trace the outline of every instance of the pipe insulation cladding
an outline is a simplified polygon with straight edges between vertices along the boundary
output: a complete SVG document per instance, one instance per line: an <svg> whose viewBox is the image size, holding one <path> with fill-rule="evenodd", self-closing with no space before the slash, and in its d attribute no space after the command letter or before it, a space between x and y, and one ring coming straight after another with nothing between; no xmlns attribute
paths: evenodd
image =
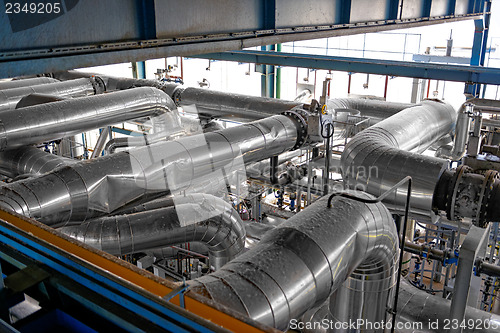
<svg viewBox="0 0 500 333"><path fill-rule="evenodd" d="M33 93L53 95L60 97L80 97L102 93L105 89L100 78L96 77L85 78L61 82L22 87L4 90L0 90L0 111L10 110L15 109L18 102L24 97Z"/></svg>
<svg viewBox="0 0 500 333"><path fill-rule="evenodd" d="M320 305L331 296L357 268L370 265L379 272L369 277L384 280L383 285L393 286L397 268L398 236L392 216L382 203L368 204L341 197L335 197L332 208L327 208L328 197L323 197L278 227L266 233L258 245L234 259L214 273L188 282L190 290L204 295L258 321L285 331L293 318L298 318L309 309ZM366 311L373 312L373 307L382 306L378 320L386 320L386 306L391 306L387 290L379 290L375 297L366 299L366 303L357 305ZM362 198L374 198L364 193L355 193Z"/></svg>
<svg viewBox="0 0 500 333"><path fill-rule="evenodd" d="M355 135L351 141L347 144L341 157L341 164L344 180L349 188L365 191L376 196L380 195L406 176L411 176L413 181L411 213L427 216L431 215L433 193L442 174L448 167L447 160L420 154L436 141L453 130L457 112L449 105L441 101L427 100L420 104L406 109ZM391 207L397 209L405 206L406 199L406 189L400 188L383 201Z"/></svg>
<svg viewBox="0 0 500 333"><path fill-rule="evenodd" d="M245 228L239 214L233 209L231 204L226 202L222 199L206 194L193 194L182 197L173 197L173 206L155 209L133 214L104 217L92 220L76 226L63 227L58 230L89 245L114 255L122 255L151 250L193 241L204 243L209 251L210 263L216 270L235 257L244 249L245 241Z"/></svg>
<svg viewBox="0 0 500 333"><path fill-rule="evenodd" d="M67 158L49 153L32 146L24 146L16 149L0 152L0 173L11 178L24 175L34 176L38 176L54 170L59 167L77 163L77 160Z"/></svg>
<svg viewBox="0 0 500 333"><path fill-rule="evenodd" d="M53 83L59 82L59 80L53 78L45 77L37 77L33 78L25 79L6 81L0 81L0 90L12 89L15 88L26 87L44 84Z"/></svg>
<svg viewBox="0 0 500 333"><path fill-rule="evenodd" d="M161 118L169 118L163 122L170 125L177 124L180 128L180 119L175 106L164 92L154 88L144 87L129 90L78 98L66 99L59 101L24 107L19 109L3 111L0 117L0 151L21 146L52 140L80 133L85 131L134 119L149 116Z"/></svg>
<svg viewBox="0 0 500 333"><path fill-rule="evenodd" d="M148 194L187 191L205 181L216 179L224 179L228 175L240 170L244 172L244 165L277 155L294 148L300 133L304 130L295 118L283 115L278 115L251 123L214 132L184 137L174 141L161 142L62 167L41 176L9 184L0 188L0 207L38 220L52 226L62 226L71 221L83 221L110 213L123 206Z"/></svg>

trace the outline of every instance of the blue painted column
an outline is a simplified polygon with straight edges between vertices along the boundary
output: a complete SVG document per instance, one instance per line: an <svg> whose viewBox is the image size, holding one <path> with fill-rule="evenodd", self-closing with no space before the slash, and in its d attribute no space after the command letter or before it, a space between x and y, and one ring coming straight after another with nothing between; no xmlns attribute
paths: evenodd
<svg viewBox="0 0 500 333"><path fill-rule="evenodd" d="M146 78L145 61L139 61L141 62L136 62L132 63L132 70L133 78L144 79Z"/></svg>
<svg viewBox="0 0 500 333"><path fill-rule="evenodd" d="M261 96L266 97L275 98L275 65L262 65L261 88ZM268 45L260 47L264 51L275 51L275 45Z"/></svg>
<svg viewBox="0 0 500 333"><path fill-rule="evenodd" d="M471 57L470 66L484 66L488 38L489 26L490 22L491 0L487 0L483 2L484 6L483 10L484 12L483 19L477 20L474 21L475 29L472 52ZM480 84L466 84L464 93L472 98L479 97L481 86Z"/></svg>

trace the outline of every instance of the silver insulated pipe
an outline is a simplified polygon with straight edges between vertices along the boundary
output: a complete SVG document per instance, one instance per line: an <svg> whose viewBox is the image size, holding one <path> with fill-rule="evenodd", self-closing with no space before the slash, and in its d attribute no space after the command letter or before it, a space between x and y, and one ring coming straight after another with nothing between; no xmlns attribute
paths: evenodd
<svg viewBox="0 0 500 333"><path fill-rule="evenodd" d="M408 323L408 328L412 322L414 328L416 323L421 323L422 330L418 332L439 333L445 331L444 326L449 318L451 302L436 295L432 295L411 285L403 280L400 286L399 299L397 313L397 321L403 323ZM498 333L500 328L500 316L492 313L480 310L470 306L466 306L464 321L466 328L463 332L474 333ZM432 327L428 323L438 323ZM449 326L454 325L451 320Z"/></svg>
<svg viewBox="0 0 500 333"><path fill-rule="evenodd" d="M383 121L359 133L347 144L341 157L341 164L344 180L349 188L360 190L378 196L402 179L407 176L411 176L413 180L411 204L412 213L427 216L431 213L433 193L440 176L447 167L449 161L438 158L419 154L452 130L455 123L456 114L453 108L449 105L439 101L427 100L416 106L406 109ZM404 208L406 197L406 189L400 189L387 197L384 202L394 208Z"/></svg>
<svg viewBox="0 0 500 333"><path fill-rule="evenodd" d="M278 115L251 123L214 132L186 137L174 141L162 142L82 162L60 168L42 176L10 184L0 188L0 207L36 219L53 226L63 225L69 221L84 221L91 218L108 214L125 205L146 195L170 192L187 191L207 181L222 179L238 170L244 171L244 165L274 156L294 148L298 135L302 130L296 120L288 116ZM131 91L123 91L126 96Z"/></svg>
<svg viewBox="0 0 500 333"><path fill-rule="evenodd" d="M265 234L259 244L230 262L214 273L188 282L191 290L197 292L267 325L283 330L289 326L291 319L298 318L309 309L321 305L358 268L371 264L378 267L381 276L393 276L397 261L398 239L396 228L390 213L382 203L368 204L338 196L333 201L332 209L327 208L328 197L324 197L291 218L285 223ZM384 311L380 311L385 317L385 307L389 302L386 291L378 294L382 299L368 298L369 302L362 305L365 309L376 306L382 306ZM372 198L369 194L358 193L364 198Z"/></svg>
<svg viewBox="0 0 500 333"><path fill-rule="evenodd" d="M219 198L205 194L194 194L183 197L176 197L172 200L176 205L169 207L156 209L133 214L98 218L77 226L62 227L59 231L94 247L114 255L122 255L140 252L193 241L204 243L208 247L211 266L217 269L235 257L244 249L245 239L245 230L242 220L230 204Z"/></svg>
<svg viewBox="0 0 500 333"><path fill-rule="evenodd" d="M38 176L51 171L59 167L73 164L77 162L76 160L62 157L57 155L51 154L35 147L29 146L2 152L0 152L0 173L9 177L12 178L19 176Z"/></svg>
<svg viewBox="0 0 500 333"><path fill-rule="evenodd" d="M21 79L20 80L2 81L0 83L0 90L12 89L15 88L26 87L44 84L60 82L57 80L52 78L46 77L35 77L37 78Z"/></svg>
<svg viewBox="0 0 500 333"><path fill-rule="evenodd" d="M168 118L168 123L180 123L179 117L169 97L163 92L154 88L144 87L123 91L86 97L67 99L54 102L30 106L14 110L2 111L0 117L0 150L52 140L80 133L89 130L129 120L147 116L160 116Z"/></svg>
<svg viewBox="0 0 500 333"><path fill-rule="evenodd" d="M18 102L24 97L33 93L53 95L60 97L79 97L101 93L103 90L99 80L92 78L84 78L79 79L48 84L43 84L32 86L15 88L4 90L0 90L0 111L15 109Z"/></svg>

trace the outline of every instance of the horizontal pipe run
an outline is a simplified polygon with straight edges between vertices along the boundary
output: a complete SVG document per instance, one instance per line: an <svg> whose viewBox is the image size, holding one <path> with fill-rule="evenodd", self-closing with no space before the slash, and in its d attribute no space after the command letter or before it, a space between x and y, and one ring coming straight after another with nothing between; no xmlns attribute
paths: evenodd
<svg viewBox="0 0 500 333"><path fill-rule="evenodd" d="M59 80L47 77L35 77L37 78L21 79L20 80L2 81L0 83L0 90L3 90L17 88L33 86L44 84L53 83L59 82Z"/></svg>
<svg viewBox="0 0 500 333"><path fill-rule="evenodd" d="M298 318L309 309L322 304L358 267L370 271L369 266L378 273L370 274L371 281L378 281L378 287L392 287L397 262L398 238L394 223L390 214L383 204L367 204L354 200L339 197L335 199L331 209L327 209L327 197L319 200L278 227L266 233L258 245L230 262L214 273L188 282L191 290L202 294L258 321L285 331L292 318ZM385 307L377 309L375 305L388 303L388 290L373 290L380 298L374 297L375 303L367 303L365 311L375 312L383 317L378 319L385 320ZM365 198L373 198L366 194L360 194Z"/></svg>
<svg viewBox="0 0 500 333"><path fill-rule="evenodd" d="M80 97L97 94L103 92L103 87L99 85L99 81L93 78L84 78L79 79L48 84L44 84L33 86L16 88L0 91L0 111L10 110L15 109L19 101L24 97L33 93L53 95L60 97Z"/></svg>
<svg viewBox="0 0 500 333"><path fill-rule="evenodd" d="M56 169L63 166L75 164L77 161L73 159L66 158L46 152L35 147L27 146L7 151L0 152L0 173L9 177L14 178L21 175L38 176Z"/></svg>
<svg viewBox="0 0 500 333"><path fill-rule="evenodd" d="M219 198L204 194L195 194L184 197L174 197L175 206L157 209L133 214L99 218L87 222L80 225L65 227L58 229L63 233L94 247L114 255L122 255L141 252L173 245L194 241L204 243L208 247L211 265L217 269L235 257L244 249L245 235L245 229L240 217L230 204Z"/></svg>
<svg viewBox="0 0 500 333"><path fill-rule="evenodd" d="M32 217L52 226L61 226L70 221L84 221L91 218L109 214L121 207L152 194L187 191L213 179L223 179L239 170L244 173L244 165L250 163L265 159L292 149L295 145L300 126L294 119L283 115L278 115L251 123L210 133L183 137L177 140L157 143L149 146L141 147L64 167L36 178L21 181L0 187L0 206L7 210L14 211L26 216ZM152 90L154 88L135 88ZM125 96L131 92L124 91Z"/></svg>
<svg viewBox="0 0 500 333"><path fill-rule="evenodd" d="M20 109L3 111L1 116L0 137L0 150L4 150L31 144L39 143L73 135L89 130L137 118L148 116L157 116L168 117L170 122L179 122L177 114L169 108L170 98L164 93L156 89L145 87L127 91L70 99L26 107Z"/></svg>

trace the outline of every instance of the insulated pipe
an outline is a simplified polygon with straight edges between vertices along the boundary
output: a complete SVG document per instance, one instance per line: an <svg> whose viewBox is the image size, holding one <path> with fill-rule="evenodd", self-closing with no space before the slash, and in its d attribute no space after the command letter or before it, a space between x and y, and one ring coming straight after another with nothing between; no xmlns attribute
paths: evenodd
<svg viewBox="0 0 500 333"><path fill-rule="evenodd" d="M184 88L176 84L165 83L157 80L135 79L106 76L102 76L106 83L107 90L119 90L128 89L133 87L150 86L158 88L169 94L178 106L182 106L187 113L199 114L208 117L239 119L240 120L255 120L264 118L270 115L277 115L289 110L302 103L290 101L268 98L235 94L198 88ZM52 76L61 80L79 77L89 77L94 74L70 71L68 72L53 73Z"/></svg>
<svg viewBox="0 0 500 333"><path fill-rule="evenodd" d="M195 194L184 197L174 197L175 206L157 209L133 214L99 218L92 220L80 225L64 227L58 230L63 233L79 240L89 245L114 255L122 255L141 252L187 242L195 241L204 243L208 247L211 265L217 269L235 257L244 249L245 237L245 230L242 220L230 204L219 198L204 194Z"/></svg>
<svg viewBox="0 0 500 333"><path fill-rule="evenodd" d="M328 110L342 110L344 109L357 110L364 116L372 118L372 124L376 123L393 115L403 110L414 106L414 104L391 102L382 101L373 99L361 98L335 98L327 101Z"/></svg>
<svg viewBox="0 0 500 333"><path fill-rule="evenodd" d="M181 136L188 135L199 134L203 132L208 132L213 130L202 130L200 125L199 120L190 118L183 116L185 117L180 117L181 128L176 127L172 128L164 129L157 133L145 135L141 137L126 137L114 138L108 141L104 147L105 154L107 155L115 153L116 149L123 148L128 148L153 144L160 141L171 140ZM173 106L174 110L177 107Z"/></svg>
<svg viewBox="0 0 500 333"><path fill-rule="evenodd" d="M26 107L15 110L9 110L1 112L0 141L0 150L47 141L80 133L89 130L137 118L148 116L160 116L169 118L170 122L179 123L178 114L168 107L170 98L164 93L154 88L145 87L131 90L79 98L70 99Z"/></svg>
<svg viewBox="0 0 500 333"><path fill-rule="evenodd" d="M25 175L38 176L54 170L59 167L69 165L76 163L75 160L48 153L35 147L27 146L4 152L0 152L0 173L9 177L14 178L21 175Z"/></svg>
<svg viewBox="0 0 500 333"><path fill-rule="evenodd" d="M100 85L100 81L93 78L87 79L86 77L81 79L73 80L48 84L44 84L33 86L16 88L0 91L0 111L10 110L15 109L17 104L23 97L34 93L54 95L60 97L79 97L101 93L103 88Z"/></svg>
<svg viewBox="0 0 500 333"><path fill-rule="evenodd" d="M34 78L24 79L18 80L4 81L0 82L0 90L3 90L16 88L33 86L51 83L55 83L60 81L58 80L47 77L38 77Z"/></svg>
<svg viewBox="0 0 500 333"><path fill-rule="evenodd" d="M395 225L389 212L382 203L368 204L341 197L335 197L332 208L327 208L328 197L324 197L291 218L285 223L265 234L258 245L233 260L214 273L188 282L190 290L204 295L258 321L285 331L291 319L300 317L307 310L323 303L349 276L357 268L371 263L387 275L392 276L397 266L398 237ZM364 304L367 310L376 304L386 304L389 299L377 299L377 301ZM373 198L367 194L359 194L364 198Z"/></svg>
<svg viewBox="0 0 500 333"><path fill-rule="evenodd" d="M449 320L450 301L439 296L428 293L411 285L403 279L400 286L398 307L396 321L396 327L401 327L402 329L395 329L395 333L404 332L440 333L446 331L456 324ZM467 327L466 332L476 333L497 333L500 326L500 316L468 306L466 306L465 317L463 324ZM320 323L324 320L330 323L333 318L330 312L328 302L323 305L313 310L302 318L305 327L306 325L312 327L316 321ZM307 329L303 332L330 332L327 328L317 330ZM367 329L367 326L356 325L359 331L374 331Z"/></svg>
<svg viewBox="0 0 500 333"><path fill-rule="evenodd" d="M171 97L178 106L182 106L185 111L189 113L195 113L201 116L220 118L234 118L250 120L260 119L272 115L280 114L302 104L297 102L277 99L244 95L191 87L185 88L176 86L172 93Z"/></svg>
<svg viewBox="0 0 500 333"><path fill-rule="evenodd" d="M39 177L17 182L0 188L0 207L36 219L53 226L63 225L69 221L84 221L90 218L108 214L123 206L148 194L156 194L188 190L207 180L223 179L237 170L244 170L244 165L292 150L302 129L296 120L288 116L278 115L255 122L210 133L184 137L174 141L162 142L148 146L137 148L64 167ZM123 95L130 95L130 91L123 91Z"/></svg>
<svg viewBox="0 0 500 333"><path fill-rule="evenodd" d="M406 323L411 327L410 323L422 323L423 330L419 330L419 332L442 332L446 330L444 326L449 319L450 307L451 301L438 296L430 294L422 290L416 288L407 283L401 283L399 297L397 316L397 322ZM467 328L467 332L473 332L498 333L500 326L500 316L468 306L467 305L465 312L464 322ZM439 326L430 327L430 322L435 323L439 323ZM450 321L448 326L451 328L454 323Z"/></svg>
<svg viewBox="0 0 500 333"><path fill-rule="evenodd" d="M443 159L419 154L452 130L455 122L456 114L451 106L442 102L427 100L416 106L406 109L387 119L357 134L346 146L341 156L341 164L344 180L349 188L364 191L378 196L402 179L408 175L413 179L411 213L427 216L431 214L433 194L437 183L441 175L448 166L448 161ZM383 202L395 208L404 207L406 200L406 189L400 189L387 197Z"/></svg>
<svg viewBox="0 0 500 333"><path fill-rule="evenodd" d="M18 109L30 106L48 103L64 100L66 98L52 95L33 93L22 98L17 104L15 108Z"/></svg>
<svg viewBox="0 0 500 333"><path fill-rule="evenodd" d="M106 84L106 90L121 90L135 87L148 86L155 87L167 93L175 102L178 106L182 106L187 113L198 114L206 117L225 118L243 120L250 120L261 119L272 115L279 114L303 103L278 99L229 93L192 87L186 88L176 84L167 83L156 80L137 79L106 76L98 74ZM359 98L340 98L327 100L328 109L352 109L359 110L363 116L373 117L372 124L388 117L404 109L409 108L413 104L380 101L371 99ZM91 77L95 74L72 71L52 73L52 76L61 80L65 80L86 77Z"/></svg>
<svg viewBox="0 0 500 333"><path fill-rule="evenodd" d="M466 151L466 147L469 133L470 119L467 107L470 103L466 102L460 108L458 112L454 139L453 148L450 154L451 160L456 161L461 160L464 155Z"/></svg>

